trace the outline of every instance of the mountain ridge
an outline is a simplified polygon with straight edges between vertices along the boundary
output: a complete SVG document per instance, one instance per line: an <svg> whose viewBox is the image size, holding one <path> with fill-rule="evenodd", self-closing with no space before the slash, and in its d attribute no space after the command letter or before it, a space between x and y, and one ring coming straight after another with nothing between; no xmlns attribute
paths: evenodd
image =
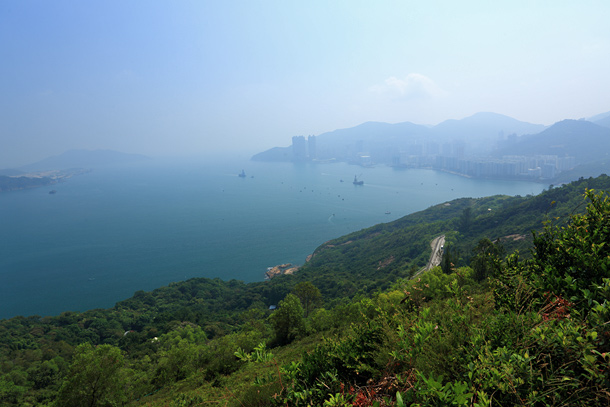
<svg viewBox="0 0 610 407"><path fill-rule="evenodd" d="M610 113L597 115L588 120L563 120L548 126L520 121L508 116L491 112L480 112L461 119L450 119L430 127L407 122L398 123L366 122L350 128L339 129L323 133L305 143L304 140L288 147L277 147L254 155L251 160L268 161L341 161L364 166L379 164L411 168L430 168L483 178L537 180L545 182L568 182L582 177L595 176L610 172Z"/></svg>
<svg viewBox="0 0 610 407"><path fill-rule="evenodd" d="M567 119L556 123L538 134L521 137L516 144L497 151L496 155L516 155L523 154L523 151L527 151L531 154L566 156L574 156L582 162L598 161L607 157L610 150L610 129L588 121ZM596 147L591 150L590 146Z"/></svg>
<svg viewBox="0 0 610 407"><path fill-rule="evenodd" d="M408 150L415 143L435 142L439 143L452 142L469 138L473 143L477 152L489 152L500 135L516 134L518 136L539 132L547 128L543 125L524 122L501 114L490 112L480 112L462 119L448 119L434 126L422 125L407 121L405 122L391 123L371 121L347 128L338 129L322 133L316 136L316 141L318 150L317 158L322 159L335 158L339 160L346 160L355 154L362 152L367 152L377 156L387 158L387 154L382 151L391 148L395 150ZM291 156L291 146L286 147L277 147L263 151L254 155L252 160L263 160L278 161Z"/></svg>

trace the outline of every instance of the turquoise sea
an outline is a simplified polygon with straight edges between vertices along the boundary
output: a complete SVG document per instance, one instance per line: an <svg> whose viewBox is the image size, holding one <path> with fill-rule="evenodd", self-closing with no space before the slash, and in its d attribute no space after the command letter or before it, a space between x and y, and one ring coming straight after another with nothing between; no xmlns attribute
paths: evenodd
<svg viewBox="0 0 610 407"><path fill-rule="evenodd" d="M317 246L330 239L382 222L387 222L438 203L461 197L478 197L496 194L521 195L538 194L546 185L525 182L477 180L431 170L415 169L398 170L388 167L363 168L342 163L319 164L265 163L218 157L214 159L186 160L152 160L132 165L101 168L53 186L0 194L0 319L21 315L55 315L65 311L82 311L94 308L107 308L141 290L151 290L171 282L200 277L261 281L268 267L288 262L300 265ZM364 186L352 185L354 174L364 181ZM243 178L236 176L243 168L247 176Z"/></svg>

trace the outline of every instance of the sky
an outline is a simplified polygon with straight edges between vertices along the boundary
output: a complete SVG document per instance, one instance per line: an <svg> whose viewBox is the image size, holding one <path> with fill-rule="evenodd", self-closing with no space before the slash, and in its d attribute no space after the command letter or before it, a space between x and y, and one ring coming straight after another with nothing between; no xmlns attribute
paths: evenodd
<svg viewBox="0 0 610 407"><path fill-rule="evenodd" d="M576 119L610 111L610 1L605 0L393 1L296 1L72 0L0 0L0 169L27 164L72 149L106 149L157 156L202 155L231 152L249 155L276 146L288 146L292 136L318 134L371 121L434 124L450 119L460 119L483 111L504 114L523 121L548 125L567 118Z"/></svg>

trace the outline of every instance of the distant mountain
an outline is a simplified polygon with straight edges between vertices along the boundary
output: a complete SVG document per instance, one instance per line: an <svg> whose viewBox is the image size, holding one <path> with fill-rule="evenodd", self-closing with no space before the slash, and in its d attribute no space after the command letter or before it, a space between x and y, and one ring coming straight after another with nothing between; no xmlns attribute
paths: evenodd
<svg viewBox="0 0 610 407"><path fill-rule="evenodd" d="M380 122L366 122L357 126L323 133L316 137L317 158L322 159L336 158L338 160L349 160L360 154L367 154L371 156L374 162L391 162L392 156L401 151L415 151L413 146L417 144L422 146L428 143L446 143L460 140L469 143L469 153L487 152L494 148L500 139L506 136L514 134L519 135L537 133L544 130L545 126L523 122L501 114L484 112L459 120L447 120L433 127L406 122L392 124ZM276 161L289 161L292 157L291 147L281 148L277 147L253 156L253 160Z"/></svg>
<svg viewBox="0 0 610 407"><path fill-rule="evenodd" d="M279 162L291 161L292 155L292 147L274 147L270 149L254 155L251 159L254 161Z"/></svg>
<svg viewBox="0 0 610 407"><path fill-rule="evenodd" d="M367 122L351 128L340 129L318 135L318 140L348 143L357 140L368 142L372 141L378 143L383 141L396 142L400 143L408 139L428 136L430 132L429 127L408 122L404 122L392 124L381 122Z"/></svg>
<svg viewBox="0 0 610 407"><path fill-rule="evenodd" d="M335 158L339 160L350 160L359 155L370 155L376 163L389 161L394 152L408 149L413 143L430 139L430 128L409 122L392 124L380 122L366 122L352 128L340 129L321 134L317 138L317 156L321 159Z"/></svg>
<svg viewBox="0 0 610 407"><path fill-rule="evenodd" d="M575 157L580 164L608 159L610 150L610 129L584 120L565 120L555 124L538 134L523 136L515 144L497 151L496 155L545 155L570 156Z"/></svg>
<svg viewBox="0 0 610 407"><path fill-rule="evenodd" d="M460 120L447 120L433 127L433 134L438 138L443 140L452 139L459 139L480 145L487 146L491 146L504 137L514 134L518 136L539 133L545 129L544 125L523 122L507 116L495 113L487 112L481 112Z"/></svg>
<svg viewBox="0 0 610 407"><path fill-rule="evenodd" d="M92 168L110 165L129 163L148 159L148 157L137 154L128 154L110 150L69 150L59 155L50 157L34 163L18 168L24 171L35 171L58 170L73 168Z"/></svg>
<svg viewBox="0 0 610 407"><path fill-rule="evenodd" d="M457 132L466 132L484 135L500 131L506 134L510 134L514 133L518 135L537 133L544 130L545 126L540 124L534 124L517 120L508 116L491 112L480 112L460 120L447 120L435 126L433 131L437 134L444 134L452 136Z"/></svg>
<svg viewBox="0 0 610 407"><path fill-rule="evenodd" d="M610 128L610 113L609 115L603 118L594 121L594 123L601 126Z"/></svg>
<svg viewBox="0 0 610 407"><path fill-rule="evenodd" d="M342 129L324 133L318 136L318 140L332 137L336 141L348 142L357 140L381 142L385 141L402 142L406 140L432 138L441 141L445 141L462 138L469 141L483 138L496 140L499 134L515 134L519 135L537 133L545 129L545 125L533 124L520 121L507 116L495 113L483 112L458 120L447 120L437 125L432 127L406 122L391 124L380 122L367 122L352 128Z"/></svg>
<svg viewBox="0 0 610 407"><path fill-rule="evenodd" d="M585 120L587 120L591 122L593 122L597 124L601 120L606 119L610 117L610 112L604 112L606 113L601 113L590 117Z"/></svg>
<svg viewBox="0 0 610 407"><path fill-rule="evenodd" d="M573 161L562 161L561 167L557 167L557 175L544 175L545 179L552 178L559 183L610 172L610 112L597 115L585 120L564 120L549 127L520 121L498 113L482 112L459 120L447 120L435 126L430 127L407 122L393 124L377 122L367 122L351 128L340 129L318 135L313 143L301 143L300 158L309 155L309 147L315 145L317 151L308 158L322 160L334 159L360 165L388 164L397 166L434 168L459 172L472 176L489 177L515 176L522 177L525 172L510 172L514 165L499 176L480 163L495 157L497 162L502 162L502 156L525 156L546 155L562 157L573 157ZM252 159L263 161L290 161L294 160L293 147L277 147L255 155Z"/></svg>

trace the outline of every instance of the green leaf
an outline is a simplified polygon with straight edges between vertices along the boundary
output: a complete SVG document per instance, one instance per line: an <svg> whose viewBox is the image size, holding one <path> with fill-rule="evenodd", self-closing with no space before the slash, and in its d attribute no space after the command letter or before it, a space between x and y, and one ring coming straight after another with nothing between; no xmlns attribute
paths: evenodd
<svg viewBox="0 0 610 407"><path fill-rule="evenodd" d="M399 407L404 407L405 405L402 397L400 392L398 391L397 390L396 397L396 406Z"/></svg>

